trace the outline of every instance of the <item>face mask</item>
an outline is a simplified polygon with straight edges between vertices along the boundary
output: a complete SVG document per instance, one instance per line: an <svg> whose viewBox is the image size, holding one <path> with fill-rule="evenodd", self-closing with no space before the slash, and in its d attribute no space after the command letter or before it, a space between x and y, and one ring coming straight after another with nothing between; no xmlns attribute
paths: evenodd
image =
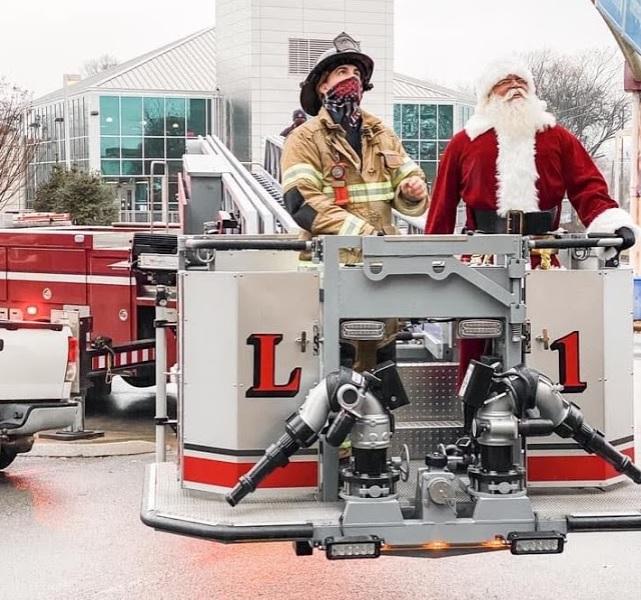
<svg viewBox="0 0 641 600"><path fill-rule="evenodd" d="M358 77L351 77L338 83L327 92L323 98L323 104L337 122L343 123L352 127L357 126L361 118L360 103L363 93L362 83Z"/></svg>

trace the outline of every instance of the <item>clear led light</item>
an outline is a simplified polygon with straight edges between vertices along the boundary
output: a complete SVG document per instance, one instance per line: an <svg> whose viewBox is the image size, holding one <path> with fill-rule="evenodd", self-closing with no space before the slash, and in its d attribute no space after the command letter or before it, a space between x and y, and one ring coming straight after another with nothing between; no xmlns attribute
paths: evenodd
<svg viewBox="0 0 641 600"><path fill-rule="evenodd" d="M326 555L329 560L340 559L365 558L375 558L379 556L381 543L379 539L366 536L354 538L344 538L336 540L330 539L326 541Z"/></svg>
<svg viewBox="0 0 641 600"><path fill-rule="evenodd" d="M383 340L385 333L385 322L371 320L373 321L344 321L341 325L341 337L345 339L356 340Z"/></svg>
<svg viewBox="0 0 641 600"><path fill-rule="evenodd" d="M501 321L490 319L468 319L459 321L458 326L458 338L496 338L501 336L503 332L503 326Z"/></svg>
<svg viewBox="0 0 641 600"><path fill-rule="evenodd" d="M508 539L510 541L512 554L555 554L563 552L565 540L565 535L558 532L550 531L552 532L513 532L509 534Z"/></svg>

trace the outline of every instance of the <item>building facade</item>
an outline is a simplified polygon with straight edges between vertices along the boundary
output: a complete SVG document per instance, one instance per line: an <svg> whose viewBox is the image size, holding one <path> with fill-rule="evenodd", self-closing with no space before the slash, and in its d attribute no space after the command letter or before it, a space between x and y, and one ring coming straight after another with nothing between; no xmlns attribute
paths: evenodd
<svg viewBox="0 0 641 600"><path fill-rule="evenodd" d="M150 210L159 211L161 178L151 176L167 174L170 209L174 212L178 176L187 138L213 133L218 115L214 28L209 28L118 66L73 84L65 80L63 88L36 100L28 118L28 125L36 132L40 142L37 156L30 166L27 181L27 204L32 203L38 186L47 181L55 164L99 172L107 183L112 184L125 219L147 219Z"/></svg>
<svg viewBox="0 0 641 600"><path fill-rule="evenodd" d="M441 156L447 144L454 134L461 130L473 111L475 99L470 95L428 82L395 73L394 80L394 128L409 155L420 164L425 173L429 186L433 183Z"/></svg>
<svg viewBox="0 0 641 600"><path fill-rule="evenodd" d="M367 94L367 109L383 118L391 127L393 88L393 39L394 7L393 0L373 0L363 1L325 0L319 3L315 0L216 0L217 48L217 75L220 88L225 100L229 117L228 142L234 154L242 160L262 161L263 141L266 136L275 135L291 123L292 113L298 107L299 85L321 54L332 46L332 40L344 30L360 43L361 50L372 56L376 65L372 81L374 89Z"/></svg>

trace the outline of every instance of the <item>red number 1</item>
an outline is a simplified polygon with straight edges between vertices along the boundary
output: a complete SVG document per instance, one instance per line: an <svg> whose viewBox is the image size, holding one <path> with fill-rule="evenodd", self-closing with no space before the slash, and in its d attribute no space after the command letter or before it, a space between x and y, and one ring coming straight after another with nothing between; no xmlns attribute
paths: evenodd
<svg viewBox="0 0 641 600"><path fill-rule="evenodd" d="M559 351L559 370L560 384L564 386L563 393L581 393L588 387L586 382L581 381L580 376L579 339L579 331L574 331L556 340L551 344L550 349Z"/></svg>

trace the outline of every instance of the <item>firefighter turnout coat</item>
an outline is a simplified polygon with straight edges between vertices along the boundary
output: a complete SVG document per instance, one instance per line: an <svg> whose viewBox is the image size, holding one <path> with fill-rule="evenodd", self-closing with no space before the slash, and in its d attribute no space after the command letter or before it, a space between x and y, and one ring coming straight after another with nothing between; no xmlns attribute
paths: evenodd
<svg viewBox="0 0 641 600"><path fill-rule="evenodd" d="M392 233L392 207L407 216L421 216L425 211L429 200L415 201L403 197L399 187L402 181L411 176L424 177L423 171L405 152L398 137L378 118L363 111L361 135L362 145L362 160L348 142L343 127L335 123L325 108L321 108L318 115L293 131L285 141L282 160L283 186L287 208L303 231L305 240L317 235L371 235L379 232Z"/></svg>

